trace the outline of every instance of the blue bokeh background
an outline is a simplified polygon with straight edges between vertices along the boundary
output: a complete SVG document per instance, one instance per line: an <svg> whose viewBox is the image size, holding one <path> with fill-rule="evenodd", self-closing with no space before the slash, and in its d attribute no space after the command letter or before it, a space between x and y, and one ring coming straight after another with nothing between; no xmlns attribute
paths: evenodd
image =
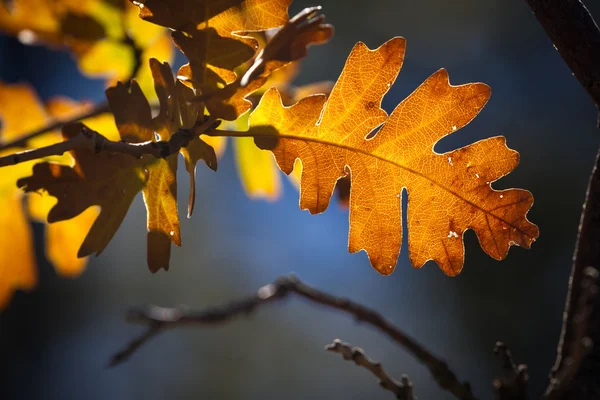
<svg viewBox="0 0 600 400"><path fill-rule="evenodd" d="M492 398L491 380L501 371L491 351L497 339L508 343L518 361L530 365L532 395L542 393L555 355L572 252L587 179L599 143L595 107L555 50L523 0L410 0L320 1L337 33L329 44L311 49L296 83L336 79L352 46L360 39L372 48L397 35L407 38L407 54L402 72L383 102L388 112L438 68L448 68L452 84L482 81L493 87L491 101L470 125L437 144L436 151L447 151L486 137L505 134L509 146L521 152L521 165L510 175L495 184L496 188L523 187L533 191L536 201L528 217L540 226L541 236L529 251L513 247L505 261L496 262L482 252L472 231L466 234L466 265L460 276L449 279L432 262L419 270L412 269L404 250L394 273L384 278L372 270L364 253L352 255L347 253L348 212L333 204L323 215L312 216L298 208L298 192L285 180L283 197L276 203L248 200L239 184L230 149L220 162L218 174L199 166L197 207L193 219L182 221L183 248L174 248L170 272L148 273L145 263L145 208L139 195L114 239L100 258L92 259L84 275L76 280L59 279L40 251L40 285L33 293L17 293L11 305L0 314L0 399L296 399L390 399L369 373L322 349L336 337L362 347L394 375L408 374L420 399L452 398L435 384L427 370L381 334L344 316L295 299L265 308L254 315L217 328L188 328L167 332L146 345L128 362L111 370L105 367L110 356L143 328L123 322L127 306L151 303L167 306L185 304L195 308L221 304L251 292L279 276L293 272L312 285L374 307L450 363L461 379L469 380L480 398ZM102 101L104 83L81 76L69 55L40 47L25 47L13 38L0 36L0 79L5 82L30 81L44 99L57 95ZM180 172L179 198L187 199L187 176ZM291 13L315 3L296 0ZM600 4L589 1L593 14L600 15ZM40 245L43 232L38 225L36 233Z"/></svg>

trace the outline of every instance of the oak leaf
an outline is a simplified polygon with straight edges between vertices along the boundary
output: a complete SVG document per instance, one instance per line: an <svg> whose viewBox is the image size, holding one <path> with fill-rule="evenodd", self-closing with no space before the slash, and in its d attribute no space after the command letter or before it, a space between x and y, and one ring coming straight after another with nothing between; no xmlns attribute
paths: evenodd
<svg viewBox="0 0 600 400"><path fill-rule="evenodd" d="M62 221L74 217L93 205L100 206L100 214L90 229L78 252L79 257L94 253L100 254L108 244L122 222L135 196L142 190L147 210L147 258L149 269L154 273L161 268L168 269L172 242L181 246L179 215L177 209L177 189L176 174L178 159L176 153L157 159L151 156L144 156L138 159L126 154L105 152L96 153L89 149L78 148L71 152L75 162L72 167L50 163L35 164L32 176L20 179L17 184L27 192L44 190L59 200L48 214L48 222ZM132 143L156 141L155 131L161 140L168 141L172 135L180 129L193 130L198 118L197 106L186 101L193 96L193 91L174 79L169 64L150 59L150 64L160 108L157 116L153 117L150 106L140 87L134 79L129 85L119 83L105 92L120 135L119 139ZM193 168L199 159L204 159L212 168L216 168L216 157L209 147L196 138L191 140L189 149L183 152L193 180ZM63 135L68 139L90 130L84 124L76 123L63 127Z"/></svg>
<svg viewBox="0 0 600 400"><path fill-rule="evenodd" d="M235 81L237 75L233 70L256 55L257 42L245 33L253 31L261 31L284 25L288 18L287 9L291 0L221 0L217 1L197 0L165 1L161 0L131 1L140 7L139 15L143 19L173 29L173 40L182 52L187 56L189 63L181 67L177 76L200 93L210 92ZM216 118L222 118L218 109L211 109L212 104L207 106L212 116Z"/></svg>
<svg viewBox="0 0 600 400"><path fill-rule="evenodd" d="M139 16L145 20L166 27L193 35L195 31L213 27L219 35L225 37L233 37L238 32L260 31L283 25L287 20L287 8L292 0L181 0L177 1L165 0L130 0L140 8Z"/></svg>
<svg viewBox="0 0 600 400"><path fill-rule="evenodd" d="M355 45L329 98L317 95L307 97L290 107L284 107L277 89L270 89L250 117L250 130L242 136L253 136L258 147L272 150L281 169L290 174L297 158L303 165L301 181L300 207L314 213L322 212L327 208L337 180L349 175L351 179L349 252L366 251L373 267L383 275L391 274L396 264L402 240L401 193L405 187L408 194L407 222L409 255L413 267L420 267L428 260L434 260L447 275L455 276L461 271L464 261L463 234L467 228L474 230L484 251L496 259L504 259L511 245L516 244L528 248L539 234L537 226L527 221L526 214L534 201L530 192L519 189L494 190L490 184L514 169L518 163L518 152L506 148L504 137L493 137L447 153L439 154L432 150L436 142L466 125L477 115L489 98L490 88L482 83L450 86L446 70L441 70L432 75L395 109L389 117L380 106L382 98L396 78L404 59L405 41L401 38L394 38L375 50L369 50L362 42ZM373 135L371 131L383 124L382 128Z"/></svg>
<svg viewBox="0 0 600 400"><path fill-rule="evenodd" d="M59 200L49 212L47 219L50 223L67 220L78 215L91 206L100 206L101 210L99 216L91 227L78 251L78 256L83 257L93 253L100 254L104 249L120 225L131 203L136 195L144 186L149 178L145 166L149 161L143 158L139 160L127 155L102 152L95 154L91 149L75 149L71 153L75 163L72 167L49 162L39 163L34 166L32 175L18 180L16 184L27 192L45 191ZM65 139L69 139L88 129L81 123L75 123L64 126L62 133Z"/></svg>
<svg viewBox="0 0 600 400"><path fill-rule="evenodd" d="M243 188L248 197L255 199L264 199L268 201L274 201L280 198L282 192L281 173L271 152L257 148L252 138L238 137L240 138L232 138L232 147L239 177ZM267 82L250 96L253 103L257 102L265 92L264 87L277 87L284 100L284 104L291 104L306 96L318 93L327 94L331 91L332 84L328 82L319 82L298 87L291 84L296 76L299 69L299 61L294 61L274 71L268 75ZM227 128L237 131L244 131L248 129L248 121L249 113L245 113L234 121L223 124ZM293 185L298 189L301 170L301 165L299 162L293 173L288 176ZM225 137L207 137L211 144L220 151L226 145Z"/></svg>
<svg viewBox="0 0 600 400"><path fill-rule="evenodd" d="M265 39L270 38L252 62L240 80L236 81L213 93L202 91L207 96L206 107L212 115L222 119L232 121L251 109L252 104L246 97L256 92L264 85L269 85L270 76L277 71L285 67L291 63L296 62L306 56L308 47L326 43L333 34L333 26L324 23L324 16L320 13L321 7L312 7L303 10L288 21L282 28L272 29L265 33Z"/></svg>

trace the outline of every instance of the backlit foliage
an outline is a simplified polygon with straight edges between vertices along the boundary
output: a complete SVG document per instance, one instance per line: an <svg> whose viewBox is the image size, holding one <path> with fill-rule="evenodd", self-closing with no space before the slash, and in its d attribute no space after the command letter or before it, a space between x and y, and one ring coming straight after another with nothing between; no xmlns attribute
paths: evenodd
<svg viewBox="0 0 600 400"><path fill-rule="evenodd" d="M405 188L408 194L408 248L410 260L416 268L433 259L447 275L458 275L464 264L463 232L473 228L484 250L495 259L503 259L513 243L528 248L538 235L538 229L525 218L534 200L530 193L521 189L493 190L490 184L515 169L519 154L507 148L503 137L494 137L442 155L431 150L438 140L468 124L487 102L491 89L480 83L452 87L444 69L433 74L388 116L380 107L382 98L394 82L404 59L405 40L395 37L374 51L359 43L354 47L335 86L324 82L295 88L291 83L309 46L326 43L334 31L315 7L288 18L289 0L152 0L127 2L103 0L80 2L67 0L14 0L7 9L0 6L0 28L25 40L65 46L73 53L83 73L108 78L106 94L111 114L64 125L62 141L95 131L110 139L133 143L162 143L186 134L186 145L160 157L147 154L139 158L123 153L76 147L67 155L5 167L0 189L0 200L4 206L0 232L16 232L11 238L0 238L0 260L13 252L1 247L14 245L17 232L21 262L3 261L0 268L0 304L5 304L14 289L31 289L36 282L29 220L48 220L46 254L61 274L77 275L85 265L81 257L102 252L120 226L135 196L142 191L147 211L147 260L150 271L169 268L171 244L181 245L176 175L180 152L191 179L187 213L191 217L195 202L195 169L200 159L216 171L218 156L224 151L227 137L233 137L238 169L248 195L275 200L281 192L277 165L300 186L300 207L316 214L325 210L337 184L350 212L349 251L367 250L372 266L384 276L394 271L402 240L401 195ZM42 107L27 85L3 86L0 113L4 122L2 133L3 155L18 152L9 143L49 122L52 115L60 117L89 106L62 99ZM55 131L27 140L26 148L39 148L62 139ZM171 42L188 58L174 75L169 63L172 59Z"/></svg>

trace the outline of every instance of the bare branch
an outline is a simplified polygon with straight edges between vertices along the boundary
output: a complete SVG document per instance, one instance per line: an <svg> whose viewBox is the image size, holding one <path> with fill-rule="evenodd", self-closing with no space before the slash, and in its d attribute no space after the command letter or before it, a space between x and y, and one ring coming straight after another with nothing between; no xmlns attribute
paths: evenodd
<svg viewBox="0 0 600 400"><path fill-rule="evenodd" d="M547 399L557 399L569 387L576 375L583 361L593 347L592 339L588 336L589 330L589 322L591 314L594 309L593 305L594 299L598 292L598 270L589 266L583 272L583 276L581 280L581 288L578 305L573 316L570 321L571 325L570 330L572 333L569 343L565 343L565 347L568 348L567 355L562 361L558 369L554 371L551 380L544 397Z"/></svg>
<svg viewBox="0 0 600 400"><path fill-rule="evenodd" d="M375 377L379 379L379 383L381 387L393 393L397 399L406 400L414 400L412 383L409 380L407 375L402 375L402 382L399 382L390 377L381 364L370 359L361 348L352 346L351 344L343 342L336 338L332 344L325 346L325 350L341 354L344 359L354 361L357 365L365 368L371 372Z"/></svg>
<svg viewBox="0 0 600 400"><path fill-rule="evenodd" d="M585 354L582 352L583 338L589 336L588 344L592 346L593 342L600 343L600 297L594 303L589 305L589 316L585 319L588 333L581 337L579 318L582 299L589 295L583 287L586 276L596 275L600 265L600 149L596 157L596 162L591 174L581 218L571 272L561 334L558 345L556 361L552 371L546 397L551 398L586 400L600 398L600 380L597 375L600 364L600 346L597 345ZM592 98L597 107L600 107L600 30L589 12L580 0L525 0L571 70L580 83ZM597 122L600 127L600 114ZM596 269L593 273L588 268Z"/></svg>
<svg viewBox="0 0 600 400"><path fill-rule="evenodd" d="M197 311L150 306L140 309L131 310L128 314L128 320L148 324L148 329L137 339L133 341L124 349L113 356L110 365L115 365L126 360L144 343L149 339L166 329L187 325L216 325L226 323L238 316L250 314L262 306L284 298L293 293L312 302L352 315L359 322L364 322L378 329L403 348L429 369L432 376L441 387L453 394L456 398L464 400L476 400L467 382L461 383L445 362L441 360L414 339L405 333L376 311L345 298L340 298L308 286L292 276L280 278L273 283L262 287L253 295L225 306Z"/></svg>
<svg viewBox="0 0 600 400"><path fill-rule="evenodd" d="M600 108L600 31L592 16L580 0L526 0L532 11L558 51L575 76L591 97L596 105Z"/></svg>
<svg viewBox="0 0 600 400"><path fill-rule="evenodd" d="M499 400L524 400L527 396L528 373L527 366L523 364L517 366L513 360L511 352L505 344L501 342L497 342L493 352L500 358L502 364L503 377L494 379L493 384L497 394L496 398Z"/></svg>
<svg viewBox="0 0 600 400"><path fill-rule="evenodd" d="M72 150L85 148L98 152L104 151L108 152L128 154L139 159L144 155L151 155L157 158L165 158L178 152L182 147L186 147L190 141L209 129L216 127L218 121L209 117L205 122L196 126L191 130L180 130L174 133L168 141L150 141L138 143L129 143L122 141L117 142L109 140L101 134L88 128L83 123L76 123L67 125L63 128L79 130L79 134L59 143L0 157L0 167L10 166L24 162L62 154Z"/></svg>

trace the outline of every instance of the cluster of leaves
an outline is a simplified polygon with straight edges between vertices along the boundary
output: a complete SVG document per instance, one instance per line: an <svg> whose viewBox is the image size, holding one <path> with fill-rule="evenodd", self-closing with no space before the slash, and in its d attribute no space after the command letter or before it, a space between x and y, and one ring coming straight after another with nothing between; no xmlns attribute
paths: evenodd
<svg viewBox="0 0 600 400"><path fill-rule="evenodd" d="M105 78L108 86L120 81L127 81L133 76L142 88L146 96L153 98L152 80L147 61L152 57L171 62L174 56L174 49L167 29L144 21L138 17L138 8L126 0L13 0L0 5L0 31L17 36L23 42L28 44L41 43L55 47L59 46L68 48L74 56L81 71L88 76Z"/></svg>
<svg viewBox="0 0 600 400"><path fill-rule="evenodd" d="M503 259L513 243L528 248L538 235L538 228L525 218L534 198L523 189L493 190L491 183L512 171L518 163L518 153L506 147L504 137L491 138L442 155L431 150L438 140L468 124L486 104L491 91L483 83L452 86L444 69L431 76L389 115L381 108L381 100L395 80L404 60L405 40L396 37L373 51L360 42L354 47L336 84L293 88L290 82L309 45L327 42L333 31L314 7L288 19L288 0L149 0L136 2L141 20L169 29L174 43L189 60L174 76L168 63L149 57L148 68L155 94L149 94L138 78L108 87L106 94L118 133L104 121L88 121L64 126L61 137L67 141L91 131L132 144L154 143L166 151L157 157L148 153L139 158L123 153L75 147L67 157L46 160L33 166L31 162L15 166L4 196L18 203L21 192L14 189L14 180L25 192L46 193L57 199L56 204L30 214L38 219L46 215L51 227L71 223L79 228L72 243L78 243L77 257L102 252L118 229L135 196L142 191L147 210L147 257L150 270L168 269L172 243L181 245L176 176L180 152L190 177L188 216L192 214L195 196L195 168L200 159L216 171L218 154L223 151L226 137L234 137L238 162L248 192L274 198L279 190L275 162L284 173L294 176L300 187L300 207L316 214L326 209L337 184L350 209L349 251L365 250L375 270L386 275L393 271L402 243L401 194L405 188L408 193L408 237L410 260L416 268L433 259L447 275L456 275L462 270L464 255L463 232L473 228L483 248L492 258ZM79 58L80 38L76 35L79 22L97 16L87 5L74 21L69 0L49 2L61 6L57 25L51 30L32 25L27 27L45 40L58 40L70 46ZM130 43L137 35L122 29L126 36L95 38L85 46L89 52L104 40ZM4 292L15 287L30 288L23 279L5 278L15 272L0 272ZM153 116L151 103L157 97L160 110ZM45 144L32 141L27 146L35 149ZM129 16L129 5L118 9ZM82 219L93 212L93 223ZM9 139L5 126L3 140ZM141 47L134 39L134 50Z"/></svg>

